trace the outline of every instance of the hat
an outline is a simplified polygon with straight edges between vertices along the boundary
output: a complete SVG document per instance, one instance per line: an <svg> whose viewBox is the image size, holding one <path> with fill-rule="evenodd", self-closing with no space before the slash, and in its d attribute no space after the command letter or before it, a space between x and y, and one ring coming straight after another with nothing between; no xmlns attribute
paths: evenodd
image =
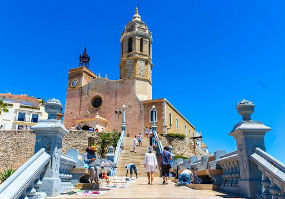
<svg viewBox="0 0 285 199"><path fill-rule="evenodd" d="M96 145L95 147L94 145L90 147L90 150L95 151L96 149Z"/></svg>
<svg viewBox="0 0 285 199"><path fill-rule="evenodd" d="M153 150L153 149L150 145L148 148L148 152L152 152Z"/></svg>

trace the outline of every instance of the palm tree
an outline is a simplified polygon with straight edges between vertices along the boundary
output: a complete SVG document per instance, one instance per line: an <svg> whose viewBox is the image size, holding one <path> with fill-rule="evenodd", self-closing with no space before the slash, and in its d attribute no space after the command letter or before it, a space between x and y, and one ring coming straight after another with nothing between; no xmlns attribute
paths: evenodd
<svg viewBox="0 0 285 199"><path fill-rule="evenodd" d="M0 116L2 112L2 111L7 112L8 112L8 109L6 108L8 105L6 102L5 104L1 98L0 100Z"/></svg>

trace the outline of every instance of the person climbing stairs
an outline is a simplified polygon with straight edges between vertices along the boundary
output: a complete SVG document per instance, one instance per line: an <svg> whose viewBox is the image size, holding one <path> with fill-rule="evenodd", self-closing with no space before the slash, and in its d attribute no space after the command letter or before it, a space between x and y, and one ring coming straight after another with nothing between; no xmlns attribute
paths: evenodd
<svg viewBox="0 0 285 199"><path fill-rule="evenodd" d="M142 142L142 146L140 147L137 146L136 149L136 153L133 152L133 138L131 137L125 137L124 140L124 147L122 151L121 152L117 170L117 176L125 176L126 174L126 170L125 166L130 163L132 163L136 164L137 171L138 173L138 177L146 176L145 171L144 164L144 160L145 154L149 145L149 138L143 137ZM159 169L157 174L156 172L154 175L155 176L159 177ZM134 174L133 177L135 176Z"/></svg>

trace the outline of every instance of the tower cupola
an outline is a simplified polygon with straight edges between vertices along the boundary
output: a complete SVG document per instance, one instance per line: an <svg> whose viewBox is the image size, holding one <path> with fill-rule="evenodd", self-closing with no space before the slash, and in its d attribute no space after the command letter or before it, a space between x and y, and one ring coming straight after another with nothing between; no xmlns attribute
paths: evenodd
<svg viewBox="0 0 285 199"><path fill-rule="evenodd" d="M121 41L121 51L120 74L120 79L138 79L148 81L151 85L152 81L152 38L152 34L149 30L146 24L142 20L137 7L132 19L125 27L122 33L120 41Z"/></svg>
<svg viewBox="0 0 285 199"><path fill-rule="evenodd" d="M79 58L80 60L79 64L80 68L82 66L84 66L88 68L89 66L90 56L88 56L86 49L85 47L83 54L82 55L81 54Z"/></svg>

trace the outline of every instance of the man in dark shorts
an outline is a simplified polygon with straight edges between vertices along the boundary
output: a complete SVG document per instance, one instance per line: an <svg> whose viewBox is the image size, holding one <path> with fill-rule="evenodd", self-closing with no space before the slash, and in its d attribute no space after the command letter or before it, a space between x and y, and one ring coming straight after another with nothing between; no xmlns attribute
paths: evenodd
<svg viewBox="0 0 285 199"><path fill-rule="evenodd" d="M160 154L160 165L162 173L163 180L163 184L168 184L169 171L171 166L170 167L170 162L172 159L171 153L169 151L169 147L167 146L165 146L163 151Z"/></svg>

